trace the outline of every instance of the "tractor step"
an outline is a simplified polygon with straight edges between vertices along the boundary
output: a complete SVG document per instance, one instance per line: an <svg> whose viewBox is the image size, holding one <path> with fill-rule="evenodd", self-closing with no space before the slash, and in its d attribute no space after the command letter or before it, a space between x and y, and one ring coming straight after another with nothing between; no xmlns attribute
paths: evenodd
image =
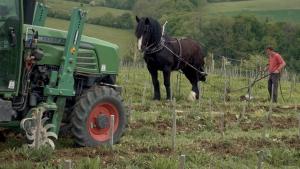
<svg viewBox="0 0 300 169"><path fill-rule="evenodd" d="M0 99L0 122L6 121L10 121L15 117L16 117L17 114L16 113L13 109L12 106L12 102L10 101L8 101Z"/></svg>

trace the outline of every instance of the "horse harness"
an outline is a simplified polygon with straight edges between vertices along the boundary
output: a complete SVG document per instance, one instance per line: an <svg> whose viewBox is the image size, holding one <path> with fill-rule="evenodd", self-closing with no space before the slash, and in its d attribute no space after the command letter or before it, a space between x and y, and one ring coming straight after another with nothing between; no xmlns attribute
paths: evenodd
<svg viewBox="0 0 300 169"><path fill-rule="evenodd" d="M164 47L165 42L164 38L161 38L160 42L159 43L155 45L155 43L150 44L152 45L146 46L146 47L144 51L145 54L151 54L161 51Z"/></svg>
<svg viewBox="0 0 300 169"><path fill-rule="evenodd" d="M174 55L178 60L177 67L176 65L176 70L178 70L181 63L182 62L186 65L193 69L200 74L206 77L207 73L199 70L182 58L182 46L180 41L185 38L177 39L176 37L176 40L179 45L179 55L177 54L168 47L165 44L165 38L162 37L159 43L155 46L152 44L146 47L145 54L152 54L158 52L164 48L166 49ZM172 41L167 41L170 42L174 42ZM154 46L153 48L151 47Z"/></svg>
<svg viewBox="0 0 300 169"><path fill-rule="evenodd" d="M183 61L182 54L182 47L181 40L185 38L179 38L181 39L175 38L175 40L170 41L165 41L167 40L163 37L162 37L159 43L155 45L154 43L148 46L146 46L145 53L146 54L152 54L160 51L164 48L165 48L170 52L176 57L177 57L178 61L177 66L176 64L175 70L179 70L181 62ZM171 49L166 46L166 44L167 42L171 43L176 42L179 46L179 53L177 54L171 50Z"/></svg>

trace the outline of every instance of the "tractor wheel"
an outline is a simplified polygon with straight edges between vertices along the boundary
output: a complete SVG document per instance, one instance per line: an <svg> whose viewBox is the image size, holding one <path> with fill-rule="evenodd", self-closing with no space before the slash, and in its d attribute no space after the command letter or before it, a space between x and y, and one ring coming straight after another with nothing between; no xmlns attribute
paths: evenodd
<svg viewBox="0 0 300 169"><path fill-rule="evenodd" d="M103 144L108 143L110 139L109 131L110 121L110 116L113 115L115 120L114 123L114 143L118 142L120 138L124 132L126 123L126 114L124 105L120 96L114 89L104 86L96 86L86 91L77 102L75 107L73 111L73 116L71 121L72 125L72 132L75 138L76 143L81 146L85 146L94 147Z"/></svg>

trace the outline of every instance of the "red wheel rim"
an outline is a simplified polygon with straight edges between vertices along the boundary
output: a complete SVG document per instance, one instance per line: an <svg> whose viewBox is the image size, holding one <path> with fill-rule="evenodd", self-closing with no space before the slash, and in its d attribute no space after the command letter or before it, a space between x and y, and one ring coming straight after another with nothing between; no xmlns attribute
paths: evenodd
<svg viewBox="0 0 300 169"><path fill-rule="evenodd" d="M88 118L87 125L88 131L89 129L89 134L91 135L93 139L103 142L109 140L110 136L109 131L109 125L105 128L100 128L96 127L96 120L98 116L104 116L108 118L106 119L110 119L110 115L114 115L114 127L113 132L114 134L119 125L119 116L118 112L116 108L113 104L109 103L102 103L94 106Z"/></svg>

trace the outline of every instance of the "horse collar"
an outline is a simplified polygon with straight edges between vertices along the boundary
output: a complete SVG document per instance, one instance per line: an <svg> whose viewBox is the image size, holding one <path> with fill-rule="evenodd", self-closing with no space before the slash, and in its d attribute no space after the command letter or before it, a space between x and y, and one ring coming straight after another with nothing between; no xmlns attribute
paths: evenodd
<svg viewBox="0 0 300 169"><path fill-rule="evenodd" d="M152 45L147 46L145 50L144 51L145 54L151 54L161 51L164 47L165 41L166 40L162 37L159 43L155 44L155 43L150 44Z"/></svg>

